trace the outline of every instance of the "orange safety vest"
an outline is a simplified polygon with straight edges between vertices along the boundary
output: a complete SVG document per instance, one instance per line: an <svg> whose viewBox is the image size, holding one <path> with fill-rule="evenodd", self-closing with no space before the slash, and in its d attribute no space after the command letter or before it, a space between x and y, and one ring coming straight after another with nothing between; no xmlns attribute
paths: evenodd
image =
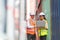
<svg viewBox="0 0 60 40"><path fill-rule="evenodd" d="M35 34L35 28L36 23L35 20L34 20L30 18L29 21L30 25L33 26L34 26L34 28L27 28L27 34L33 34L31 35Z"/></svg>

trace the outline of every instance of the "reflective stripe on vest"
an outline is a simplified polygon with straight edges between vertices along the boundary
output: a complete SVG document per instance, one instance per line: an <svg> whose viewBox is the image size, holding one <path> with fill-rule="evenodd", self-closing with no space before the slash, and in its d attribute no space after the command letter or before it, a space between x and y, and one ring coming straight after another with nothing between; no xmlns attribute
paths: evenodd
<svg viewBox="0 0 60 40"><path fill-rule="evenodd" d="M48 34L48 30L44 29L39 29L38 31L38 35L41 36L49 35ZM48 23L45 19L44 21L46 22L45 27L48 28Z"/></svg>
<svg viewBox="0 0 60 40"><path fill-rule="evenodd" d="M31 35L35 34L35 32L34 28L29 29L31 28L27 28L27 34L33 34Z"/></svg>
<svg viewBox="0 0 60 40"><path fill-rule="evenodd" d="M42 30L38 30L38 35L41 36L48 35L48 30L40 29Z"/></svg>
<svg viewBox="0 0 60 40"><path fill-rule="evenodd" d="M27 34L35 34L35 28L34 28L36 24L35 20L34 20L30 18L29 20L30 26L33 26L33 28L28 28L27 30Z"/></svg>

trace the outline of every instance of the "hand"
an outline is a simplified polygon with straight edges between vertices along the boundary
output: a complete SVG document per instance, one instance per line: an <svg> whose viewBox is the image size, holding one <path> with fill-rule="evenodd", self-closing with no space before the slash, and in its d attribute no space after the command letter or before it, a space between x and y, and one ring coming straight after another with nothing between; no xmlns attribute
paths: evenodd
<svg viewBox="0 0 60 40"><path fill-rule="evenodd" d="M45 29L48 29L46 26Z"/></svg>

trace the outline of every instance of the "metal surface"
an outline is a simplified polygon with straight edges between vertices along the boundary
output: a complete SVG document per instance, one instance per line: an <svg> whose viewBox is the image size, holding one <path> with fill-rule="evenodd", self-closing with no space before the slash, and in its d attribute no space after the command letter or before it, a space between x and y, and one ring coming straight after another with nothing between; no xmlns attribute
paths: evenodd
<svg viewBox="0 0 60 40"><path fill-rule="evenodd" d="M24 11L25 7L25 0L20 0L20 35L18 36L20 36L19 40L26 40L26 25L25 16L24 18L25 14L25 9Z"/></svg>
<svg viewBox="0 0 60 40"><path fill-rule="evenodd" d="M51 0L52 3L51 4L52 9L51 7L52 10L52 40L60 40L60 1L59 3L60 0Z"/></svg>
<svg viewBox="0 0 60 40"><path fill-rule="evenodd" d="M8 40L14 40L14 21L13 14L14 4L14 0L7 0L7 27L6 31L7 29L7 34Z"/></svg>
<svg viewBox="0 0 60 40"><path fill-rule="evenodd" d="M20 3L20 0L15 0L14 3L14 14L13 12L14 18L14 22L15 26L14 24L15 28L15 32L14 30L15 34L15 40L18 40L19 38L19 29L20 31L19 26L19 20L20 22L19 18L20 10L20 5L19 7Z"/></svg>
<svg viewBox="0 0 60 40"><path fill-rule="evenodd" d="M5 15L6 17L5 10L5 0L0 0L0 40L6 40L6 35L4 31L5 31L5 17L6 19Z"/></svg>
<svg viewBox="0 0 60 40"><path fill-rule="evenodd" d="M42 11L45 13L47 21L48 21L48 35L47 40L51 40L51 13L50 9L51 11L50 2L51 4L50 0L43 0L42 5Z"/></svg>
<svg viewBox="0 0 60 40"><path fill-rule="evenodd" d="M0 34L1 32L4 33L5 21L5 6L4 2L6 2L4 0L0 0Z"/></svg>

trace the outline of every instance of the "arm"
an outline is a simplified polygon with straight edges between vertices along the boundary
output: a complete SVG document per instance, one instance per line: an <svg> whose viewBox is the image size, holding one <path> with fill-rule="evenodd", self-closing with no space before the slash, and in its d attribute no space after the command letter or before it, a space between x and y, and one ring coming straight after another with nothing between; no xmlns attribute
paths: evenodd
<svg viewBox="0 0 60 40"><path fill-rule="evenodd" d="M48 22L46 20L45 28L48 29Z"/></svg>
<svg viewBox="0 0 60 40"><path fill-rule="evenodd" d="M28 29L29 28L33 28L35 26L31 26L31 23L29 19L27 22Z"/></svg>

